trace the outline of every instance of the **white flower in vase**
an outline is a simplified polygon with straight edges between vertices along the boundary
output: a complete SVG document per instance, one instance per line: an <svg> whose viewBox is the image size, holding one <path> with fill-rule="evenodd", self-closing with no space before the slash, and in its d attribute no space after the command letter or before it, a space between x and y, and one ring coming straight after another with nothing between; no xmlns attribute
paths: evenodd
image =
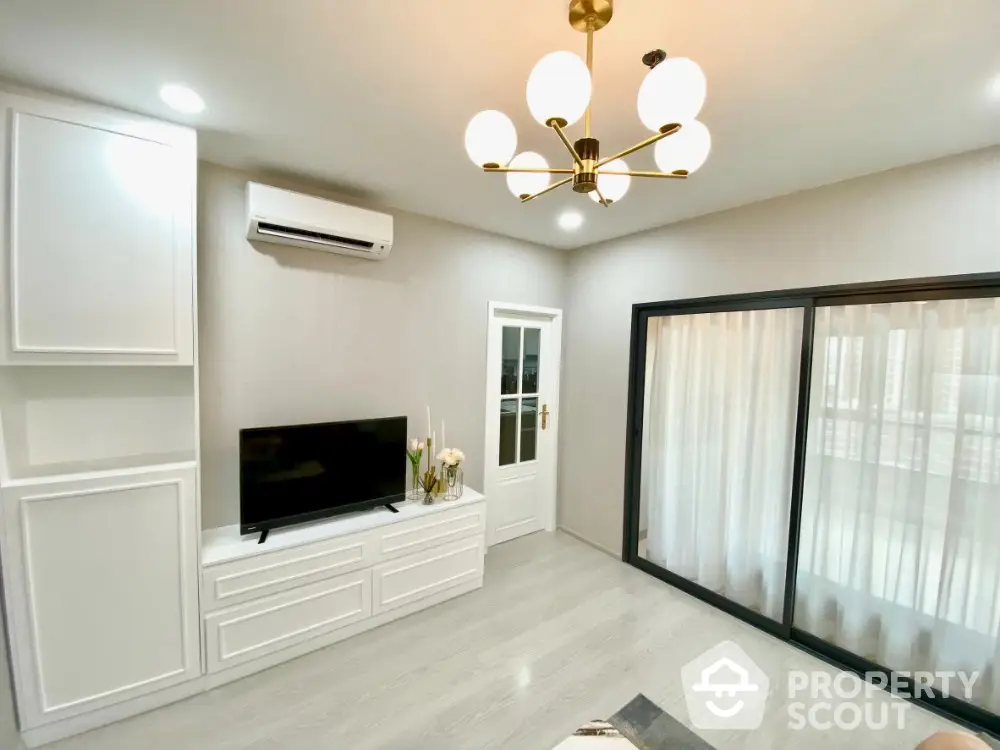
<svg viewBox="0 0 1000 750"><path fill-rule="evenodd" d="M437 456L438 461L439 461L449 468L456 468L465 458L464 453L458 449L444 448L439 453Z"/></svg>
<svg viewBox="0 0 1000 750"><path fill-rule="evenodd" d="M414 438L407 443L406 451L407 456L413 466L417 467L420 463L423 452L425 448L425 444Z"/></svg>

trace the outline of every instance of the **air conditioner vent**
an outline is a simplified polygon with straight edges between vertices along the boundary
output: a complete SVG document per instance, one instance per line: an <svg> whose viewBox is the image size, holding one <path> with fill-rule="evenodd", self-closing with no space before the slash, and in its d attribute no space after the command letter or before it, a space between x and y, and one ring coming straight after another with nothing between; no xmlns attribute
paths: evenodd
<svg viewBox="0 0 1000 750"><path fill-rule="evenodd" d="M327 233L263 222L258 222L257 227L258 232L263 235L272 235L289 239L314 240L321 243L328 243L357 248L372 249L374 242L353 239Z"/></svg>

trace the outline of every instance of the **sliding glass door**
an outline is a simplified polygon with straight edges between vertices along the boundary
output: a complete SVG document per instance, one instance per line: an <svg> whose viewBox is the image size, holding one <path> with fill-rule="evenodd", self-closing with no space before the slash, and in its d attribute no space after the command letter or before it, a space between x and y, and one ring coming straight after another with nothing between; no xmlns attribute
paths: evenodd
<svg viewBox="0 0 1000 750"><path fill-rule="evenodd" d="M977 705L1000 713L1000 683L994 675L1000 661L1000 346L1000 300L978 298L817 308L794 625L869 660L897 670L978 672L981 676L969 698Z"/></svg>
<svg viewBox="0 0 1000 750"><path fill-rule="evenodd" d="M784 599L798 383L803 323L802 308L788 308L650 317L646 337L638 557L770 619L781 620Z"/></svg>
<svg viewBox="0 0 1000 750"><path fill-rule="evenodd" d="M881 671L901 685L915 672L976 675L970 692L957 695L940 689L919 698L964 720L1000 733L1000 275L822 288L639 305L633 308L625 494L623 560L770 632L859 672Z"/></svg>

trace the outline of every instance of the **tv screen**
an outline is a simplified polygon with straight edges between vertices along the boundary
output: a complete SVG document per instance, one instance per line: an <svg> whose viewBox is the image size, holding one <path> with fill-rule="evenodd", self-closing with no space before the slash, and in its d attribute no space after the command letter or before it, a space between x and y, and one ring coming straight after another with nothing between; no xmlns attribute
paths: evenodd
<svg viewBox="0 0 1000 750"><path fill-rule="evenodd" d="M369 420L246 429L240 431L240 473L241 533L245 534L403 500L405 496L406 468L405 457L407 422L405 416Z"/></svg>

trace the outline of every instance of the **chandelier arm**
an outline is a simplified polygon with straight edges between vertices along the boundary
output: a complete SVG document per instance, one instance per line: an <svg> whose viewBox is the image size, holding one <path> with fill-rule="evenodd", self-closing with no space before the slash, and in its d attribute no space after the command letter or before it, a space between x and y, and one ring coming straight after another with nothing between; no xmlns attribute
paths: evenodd
<svg viewBox="0 0 1000 750"><path fill-rule="evenodd" d="M612 170L600 170L598 174L611 175L626 175L636 177L665 178L668 179L687 179L688 174L684 173L673 173L652 171Z"/></svg>
<svg viewBox="0 0 1000 750"><path fill-rule="evenodd" d="M604 197L599 188L595 183L594 191L595 191L598 197L600 204L606 208L610 206L610 204Z"/></svg>
<svg viewBox="0 0 1000 750"><path fill-rule="evenodd" d="M514 168L506 167L484 167L484 172L515 173L537 173L560 174L574 174L573 168L548 168L526 167L518 167Z"/></svg>
<svg viewBox="0 0 1000 750"><path fill-rule="evenodd" d="M580 156L568 139L559 123L552 121L549 126L556 132L563 143L572 156L576 164L582 169L586 169Z"/></svg>
<svg viewBox="0 0 1000 750"><path fill-rule="evenodd" d="M569 177L551 184L542 190L537 192L534 194L521 198L521 202L524 203L540 196L557 188L569 183L573 181L573 177Z"/></svg>
<svg viewBox="0 0 1000 750"><path fill-rule="evenodd" d="M614 155L605 158L598 161L595 168L599 169L603 165L616 159L621 158L644 148L655 143L663 138L673 134L682 129L679 124L672 124L663 127L660 132Z"/></svg>

